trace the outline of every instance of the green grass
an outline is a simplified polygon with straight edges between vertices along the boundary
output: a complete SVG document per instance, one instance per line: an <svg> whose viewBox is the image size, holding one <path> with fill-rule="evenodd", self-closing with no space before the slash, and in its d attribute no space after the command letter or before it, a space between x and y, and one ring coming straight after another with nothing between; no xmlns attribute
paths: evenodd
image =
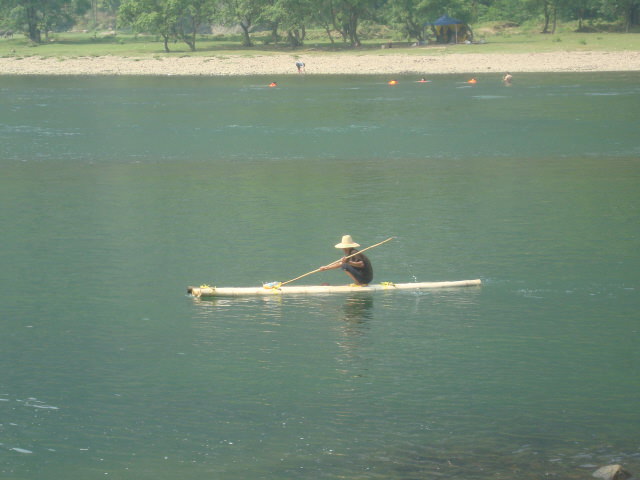
<svg viewBox="0 0 640 480"><path fill-rule="evenodd" d="M37 45L31 43L20 34L11 39L0 39L0 57L12 57L21 58L33 56L49 58L116 56L158 58L184 56L266 55L283 53L312 55L316 53L337 53L355 55L370 53L385 55L401 53L425 55L442 55L452 53L523 53L565 51L607 51L640 50L640 33L576 33L569 28L561 29L555 34L541 34L538 27L499 29L488 26L474 27L475 37L480 43L469 45L431 45L419 48L410 47L408 42L394 42L394 49L380 49L381 44L392 41L391 34L363 40L363 46L357 49L351 48L337 39L333 46L322 32L310 32L304 46L295 50L284 44L275 45L267 41L267 37L253 36L256 46L249 48L242 47L240 36L199 36L196 45L198 50L192 53L184 43L170 43L171 53L164 53L162 40L156 36L138 36L130 34L118 34L114 36L102 36L89 33L59 33L51 37L49 42Z"/></svg>

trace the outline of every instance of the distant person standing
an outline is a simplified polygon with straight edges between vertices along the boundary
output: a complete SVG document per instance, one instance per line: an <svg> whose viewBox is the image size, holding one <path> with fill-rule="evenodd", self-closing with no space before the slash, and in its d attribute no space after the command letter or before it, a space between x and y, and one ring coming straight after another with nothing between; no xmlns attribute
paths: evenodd
<svg viewBox="0 0 640 480"><path fill-rule="evenodd" d="M303 61L297 60L295 64L299 73L305 73L305 65Z"/></svg>

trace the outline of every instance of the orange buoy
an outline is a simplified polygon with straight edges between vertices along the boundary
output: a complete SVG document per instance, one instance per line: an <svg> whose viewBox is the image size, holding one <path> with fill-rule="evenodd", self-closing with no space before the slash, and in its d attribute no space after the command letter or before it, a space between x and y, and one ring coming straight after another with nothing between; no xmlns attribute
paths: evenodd
<svg viewBox="0 0 640 480"><path fill-rule="evenodd" d="M396 80L392 80L388 82L388 85L397 85L398 83L398 81Z"/></svg>
<svg viewBox="0 0 640 480"><path fill-rule="evenodd" d="M277 87L277 83L275 82L273 82L269 84L269 87Z"/></svg>
<svg viewBox="0 0 640 480"><path fill-rule="evenodd" d="M467 83L473 84L477 83L477 79L475 78L471 78Z"/></svg>

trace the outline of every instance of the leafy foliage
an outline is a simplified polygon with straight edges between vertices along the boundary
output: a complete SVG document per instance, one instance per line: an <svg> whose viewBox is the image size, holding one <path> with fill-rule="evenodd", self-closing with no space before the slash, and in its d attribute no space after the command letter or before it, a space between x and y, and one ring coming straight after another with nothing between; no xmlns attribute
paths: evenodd
<svg viewBox="0 0 640 480"><path fill-rule="evenodd" d="M284 38L291 47L303 46L308 28L322 28L332 44L338 38L353 48L361 45L360 35L363 24L388 26L404 39L422 41L432 34L426 25L445 13L468 23L480 21L492 21L516 24L540 22L543 33L554 33L559 22L576 21L580 32L599 22L618 22L627 32L640 23L640 0L0 0L0 26L25 33L33 42L40 43L49 31L58 31L70 28L79 16L91 9L95 18L98 10L112 15L117 10L120 26L128 26L137 32L158 35L163 38L165 50L169 51L170 42L180 41L186 43L191 50L196 50L196 34L211 25L222 25L241 28L243 46L250 47L254 45L253 33L258 29L271 31L271 41L278 42Z"/></svg>
<svg viewBox="0 0 640 480"><path fill-rule="evenodd" d="M70 28L73 24L75 16L83 14L91 7L89 0L0 0L0 13L4 13L9 19L7 23L18 31L24 32L32 42L39 43L43 40L43 33L46 39L48 32Z"/></svg>

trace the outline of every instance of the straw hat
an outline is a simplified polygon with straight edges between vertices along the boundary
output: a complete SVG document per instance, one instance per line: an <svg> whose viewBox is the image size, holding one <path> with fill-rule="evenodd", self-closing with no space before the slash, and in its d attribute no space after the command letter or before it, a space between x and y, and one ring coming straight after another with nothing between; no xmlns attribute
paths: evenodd
<svg viewBox="0 0 640 480"><path fill-rule="evenodd" d="M343 235L341 243L335 244L335 248L343 249L346 248L352 248L359 247L360 245L354 242L351 236L352 235Z"/></svg>

